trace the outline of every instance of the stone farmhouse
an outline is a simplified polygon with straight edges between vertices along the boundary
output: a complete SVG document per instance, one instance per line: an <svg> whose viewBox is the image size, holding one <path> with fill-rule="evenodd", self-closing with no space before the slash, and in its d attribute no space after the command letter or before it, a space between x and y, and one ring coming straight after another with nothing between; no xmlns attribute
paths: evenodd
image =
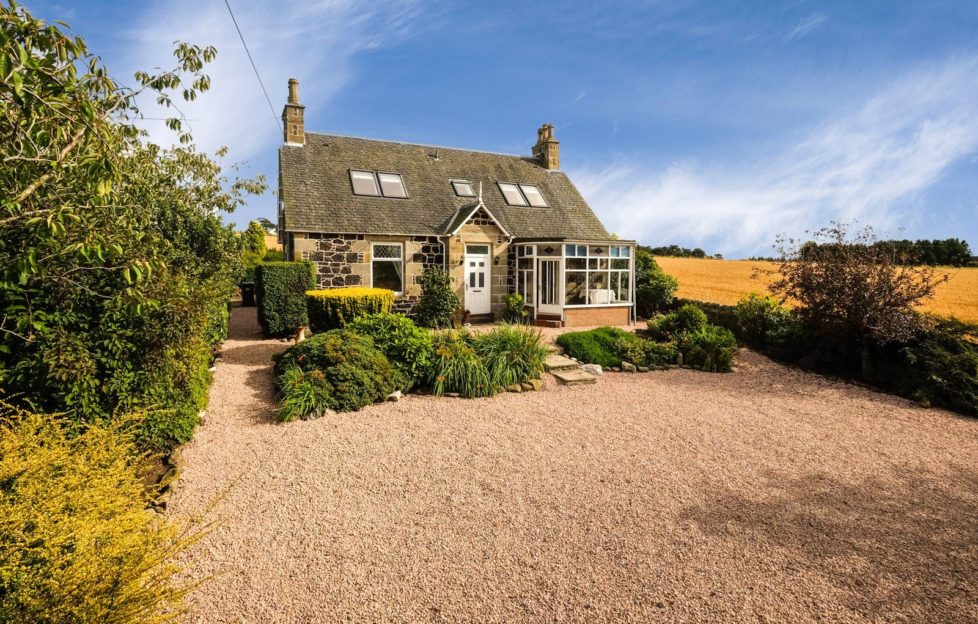
<svg viewBox="0 0 978 624"><path fill-rule="evenodd" d="M318 283L321 288L360 286L383 287L397 292L396 309L409 314L420 295L419 277L427 267L446 267L472 320L488 320L502 311L507 293L518 292L524 297L532 318L540 326L570 326L629 323L634 317L634 242L619 240L610 235L567 175L560 170L559 144L552 125L541 125L529 157L307 132L296 79L291 79L283 116L285 141L279 150L279 182L278 233L287 258L315 262Z"/></svg>

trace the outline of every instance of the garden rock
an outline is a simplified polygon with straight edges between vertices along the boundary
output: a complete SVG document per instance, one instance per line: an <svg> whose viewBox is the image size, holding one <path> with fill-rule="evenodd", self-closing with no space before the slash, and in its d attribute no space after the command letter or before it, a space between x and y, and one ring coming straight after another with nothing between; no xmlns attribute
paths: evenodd
<svg viewBox="0 0 978 624"><path fill-rule="evenodd" d="M522 392L523 391L532 391L535 389L531 383L527 382L524 382L520 384Z"/></svg>
<svg viewBox="0 0 978 624"><path fill-rule="evenodd" d="M520 384L513 384L506 386L506 390L509 392L517 393L522 392L522 388Z"/></svg>
<svg viewBox="0 0 978 624"><path fill-rule="evenodd" d="M604 371L599 364L588 363L590 364L584 364L581 368L583 371L593 375L598 376L602 375Z"/></svg>
<svg viewBox="0 0 978 624"><path fill-rule="evenodd" d="M540 379L530 379L529 383L534 391L538 391L541 389L542 385L542 380Z"/></svg>
<svg viewBox="0 0 978 624"><path fill-rule="evenodd" d="M626 372L635 372L637 371L637 367L635 365L628 362L622 362L622 370Z"/></svg>
<svg viewBox="0 0 978 624"><path fill-rule="evenodd" d="M396 390L387 396L387 401L391 401L395 402L401 399L403 395L400 390Z"/></svg>
<svg viewBox="0 0 978 624"><path fill-rule="evenodd" d="M647 372L651 369L647 366L639 366L638 369L639 372Z"/></svg>

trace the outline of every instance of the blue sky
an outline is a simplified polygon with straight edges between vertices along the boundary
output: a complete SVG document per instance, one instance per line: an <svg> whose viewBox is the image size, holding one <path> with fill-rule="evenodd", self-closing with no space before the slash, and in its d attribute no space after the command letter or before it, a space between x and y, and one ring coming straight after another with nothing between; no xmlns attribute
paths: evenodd
<svg viewBox="0 0 978 624"><path fill-rule="evenodd" d="M540 123L554 123L561 146L561 162L611 231L646 244L697 246L732 257L769 253L776 234L800 235L835 218L872 225L884 236L966 239L978 250L978 2L930 0L926 2L788 0L781 2L484 2L313 0L289 2L230 1L279 116L290 76L298 77L309 130L528 155ZM173 40L216 45L219 59L210 67L212 90L187 108L198 144L207 152L225 144L245 174L265 173L274 187L280 132L257 83L222 0L27 2L28 7L42 17L67 20L101 56L115 76L128 81L135 69L170 66ZM274 220L275 198L269 191L230 217L241 226L260 215ZM143 121L153 141L171 141L161 122Z"/></svg>

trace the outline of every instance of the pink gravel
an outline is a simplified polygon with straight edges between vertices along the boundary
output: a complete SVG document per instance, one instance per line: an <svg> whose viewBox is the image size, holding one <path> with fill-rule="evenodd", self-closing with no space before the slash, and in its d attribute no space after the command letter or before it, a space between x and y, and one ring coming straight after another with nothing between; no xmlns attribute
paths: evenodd
<svg viewBox="0 0 978 624"><path fill-rule="evenodd" d="M253 308L235 308L223 360L218 366L205 424L184 451L186 466L169 508L174 515L203 517L218 523L185 557L188 577L205 582L188 597L186 622L606 622L978 622L978 421L782 367L748 351L740 352L737 372L723 376L680 370L641 374L605 374L595 386L561 387L548 377L542 392L469 400L417 396L313 421L275 425L270 357L287 345L259 339Z"/></svg>

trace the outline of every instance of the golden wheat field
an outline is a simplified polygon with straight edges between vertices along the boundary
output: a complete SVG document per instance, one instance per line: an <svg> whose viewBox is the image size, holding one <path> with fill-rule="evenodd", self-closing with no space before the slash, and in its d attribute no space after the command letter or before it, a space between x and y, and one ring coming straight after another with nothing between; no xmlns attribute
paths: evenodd
<svg viewBox="0 0 978 624"><path fill-rule="evenodd" d="M678 297L724 304L735 304L743 295L752 291L762 293L766 292L766 285L773 277L762 275L754 279L755 268L764 271L776 270L777 264L769 262L738 260L718 260L665 257L656 257L657 261L666 273L676 278L679 282ZM938 288L935 298L923 304L923 310L947 316L954 316L965 321L978 323L978 268L961 269L949 267L940 268L951 277L949 281Z"/></svg>

